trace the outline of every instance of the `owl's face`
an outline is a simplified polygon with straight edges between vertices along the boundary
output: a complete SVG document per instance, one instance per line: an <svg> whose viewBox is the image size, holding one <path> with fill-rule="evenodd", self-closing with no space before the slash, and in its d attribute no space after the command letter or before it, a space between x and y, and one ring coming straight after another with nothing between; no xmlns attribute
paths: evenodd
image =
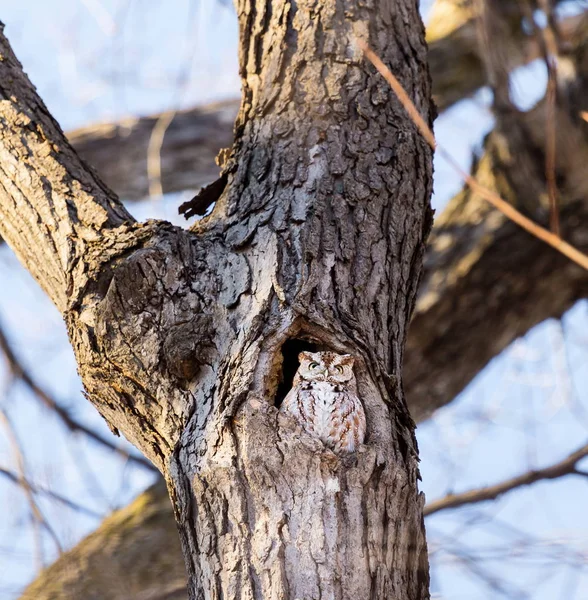
<svg viewBox="0 0 588 600"><path fill-rule="evenodd" d="M315 381L324 381L335 384L345 384L356 380L353 371L354 357L348 354L343 355L327 351L314 353L308 352L300 352L299 357L300 367L299 365L298 374L302 380Z"/></svg>

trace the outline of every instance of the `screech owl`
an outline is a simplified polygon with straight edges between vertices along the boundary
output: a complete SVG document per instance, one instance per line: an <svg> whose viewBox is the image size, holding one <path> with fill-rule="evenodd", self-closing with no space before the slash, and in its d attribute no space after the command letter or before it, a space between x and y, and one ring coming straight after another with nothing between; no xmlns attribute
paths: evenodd
<svg viewBox="0 0 588 600"><path fill-rule="evenodd" d="M337 453L345 453L352 452L364 441L366 429L366 420L363 406L357 395L357 384L353 370L354 358L350 355L343 355L332 352L300 352L299 357L300 365L295 375L292 388L286 396L281 407L282 412L292 415L309 434L319 437L325 445Z"/></svg>

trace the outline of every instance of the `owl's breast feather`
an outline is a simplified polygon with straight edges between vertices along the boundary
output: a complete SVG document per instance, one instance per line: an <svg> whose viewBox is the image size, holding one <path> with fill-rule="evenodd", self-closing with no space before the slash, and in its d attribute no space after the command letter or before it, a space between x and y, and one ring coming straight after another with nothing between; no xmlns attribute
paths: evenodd
<svg viewBox="0 0 588 600"><path fill-rule="evenodd" d="M312 384L312 393L314 404L314 428L319 437L325 442L330 435L332 423L332 412L336 409L340 394L334 385L328 382L319 381Z"/></svg>

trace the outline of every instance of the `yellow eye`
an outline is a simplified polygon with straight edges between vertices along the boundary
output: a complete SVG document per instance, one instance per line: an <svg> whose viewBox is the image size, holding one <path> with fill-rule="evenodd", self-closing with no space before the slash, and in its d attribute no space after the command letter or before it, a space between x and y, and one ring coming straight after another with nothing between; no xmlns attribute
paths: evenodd
<svg viewBox="0 0 588 600"><path fill-rule="evenodd" d="M335 369L337 372L342 374L344 371L343 367L341 365L337 365L336 364Z"/></svg>
<svg viewBox="0 0 588 600"><path fill-rule="evenodd" d="M310 369L314 369L320 365L316 362L312 362L309 365L309 367Z"/></svg>

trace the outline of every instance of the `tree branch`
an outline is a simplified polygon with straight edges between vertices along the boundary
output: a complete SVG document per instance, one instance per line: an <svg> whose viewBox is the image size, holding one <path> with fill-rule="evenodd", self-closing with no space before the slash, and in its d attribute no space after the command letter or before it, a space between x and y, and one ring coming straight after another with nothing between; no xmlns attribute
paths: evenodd
<svg viewBox="0 0 588 600"><path fill-rule="evenodd" d="M109 231L134 222L131 216L91 170L80 159L70 145L26 76L3 34L4 25L0 24L0 233L63 314L66 310L68 299L76 296L74 288L82 286L89 279L85 273L85 254L93 244L109 235Z"/></svg>
<svg viewBox="0 0 588 600"><path fill-rule="evenodd" d="M176 112L165 133L161 147L161 190L165 193L199 189L217 179L220 171L214 160L221 148L231 146L233 139L233 124L239 108L239 100L231 100ZM148 147L154 130L162 115L153 115L148 117L126 119L118 122L94 125L69 132L66 136L82 157L92 165L112 188L125 200L141 200L149 195Z"/></svg>
<svg viewBox="0 0 588 600"><path fill-rule="evenodd" d="M556 479L566 475L575 474L584 475L576 470L576 466L579 461L588 455L588 444L573 452L561 461L543 469L533 470L491 486L472 490L458 494L451 494L427 504L424 509L425 516L431 515L440 511L495 499L503 494L524 486L530 485L539 481Z"/></svg>
<svg viewBox="0 0 588 600"><path fill-rule="evenodd" d="M70 431L82 433L94 441L125 458L149 470L156 471L155 467L145 458L130 453L74 419L65 408L60 405L47 391L40 386L22 365L16 356L1 326L0 327L0 350L4 355L9 368L13 376L21 380L45 406L56 414Z"/></svg>
<svg viewBox="0 0 588 600"><path fill-rule="evenodd" d="M588 278L585 271L542 242L523 231L491 207L471 189L465 189L455 196L436 222L425 258L424 276L408 336L404 366L404 381L414 419L421 420L454 399L484 367L513 341L547 318L559 317L578 300L588 295ZM536 221L545 223L549 215L548 205L542 206L537 199L546 198L542 156L544 128L543 110L541 106L489 134L485 142L485 152L474 166L473 174L485 186L512 202ZM563 237L583 252L588 251L588 241L582 224L588 222L588 180L584 166L588 160L588 142L572 121L560 111L558 123L558 172L562 194L560 219Z"/></svg>
<svg viewBox="0 0 588 600"><path fill-rule="evenodd" d="M435 224L425 259L425 271L407 342L404 369L404 380L414 418L421 419L449 402L498 354L514 340L545 319L559 316L588 293L588 277L585 272L531 236L520 231L504 217L488 206L475 190L464 189L452 199ZM472 175L486 188L493 191L535 222L546 225L549 219L548 183L545 176L546 118L548 103L544 100L525 114L505 107L497 113L496 129L485 139L484 153L473 166ZM579 117L587 108L586 65L582 43L577 42L577 55L570 51L566 58L577 72L577 79L560 83L562 96L566 97L555 113L556 171L560 196L560 222L563 239L586 254L588 247L585 224L588 218L588 127ZM578 38L584 39L588 18L584 15Z"/></svg>
<svg viewBox="0 0 588 600"><path fill-rule="evenodd" d="M233 124L239 108L239 99L221 102L177 112L166 131L161 148L161 186L163 193L196 190L216 180L220 174L214 160L220 150L231 145L233 138ZM118 122L93 125L68 132L67 138L84 159L94 166L110 187L126 200L139 200L149 196L148 150L153 130L163 117L159 114L140 118L129 118ZM439 110L443 111L458 101L470 96L487 82L484 65L479 56L475 22L467 3L459 2L454 4L450 17L440 9L433 12L427 31L434 97ZM525 36L520 28L512 28L512 37L508 37L509 68L515 68L542 56L536 39ZM573 47L582 41L582 37L574 36L585 15L565 18L560 24L563 41ZM442 3L446 9L447 0Z"/></svg>
<svg viewBox="0 0 588 600"><path fill-rule="evenodd" d="M55 532L42 513L35 499L33 490L26 475L24 455L23 454L15 431L11 421L8 415L4 409L0 407L0 421L4 426L9 441L13 451L18 469L18 483L22 489L26 497L31 510L34 526L37 550L41 558L43 545L38 526L42 526L48 532L60 555L62 552L62 547L58 537ZM42 557L39 562L42 564Z"/></svg>
<svg viewBox="0 0 588 600"><path fill-rule="evenodd" d="M477 32L478 13L475 2L464 2L460 0L437 0L433 5L429 17L426 30L429 49L429 60L433 83L433 95L439 111L444 111L460 101L471 96L478 90L489 83L484 60L484 50L480 50ZM542 56L541 45L535 37L527 35L522 25L522 20L525 15L519 3L508 0L501 0L492 4L493 8L499 13L504 26L509 35L501 39L500 56L508 58L508 63L503 66L507 73ZM579 41L576 35L579 26L585 17L584 13L562 19L558 25L562 43L571 46Z"/></svg>
<svg viewBox="0 0 588 600"><path fill-rule="evenodd" d="M409 401L415 418L423 419L436 408L452 400L487 363L513 340L544 319L560 315L578 299L586 295L586 286L574 269L569 269L556 261L547 249L538 249L526 234L511 231L508 225L496 227L491 213L469 202L472 193L460 193L437 222L426 259L426 273L408 343L405 373ZM212 160L219 147L231 139L230 125L237 108L237 102L228 102L178 114L168 129L162 150L163 189L183 189L188 185L196 187L216 176L218 171ZM127 195L144 194L147 189L146 167L139 167L140 161L146 161L146 146L157 117L74 132L71 137L77 147L107 173L115 162L121 167L115 180L121 185L128 183ZM562 226L566 235L572 234L582 237L577 224L585 221L585 207L581 201L563 209ZM493 178L488 165L501 161L500 147L502 135L496 134L486 144L493 156L480 161L477 167L483 178ZM536 160L541 163L543 143L539 144L545 121L527 122L538 151ZM520 202L532 211L538 210L536 189L531 178L527 178L527 191ZM495 282L499 278L502 284L489 290L492 302L481 302L475 291L481 281ZM558 157L560 170L569 162L575 174L571 179L582 180L577 160L568 153ZM498 271L506 261L512 276L500 278ZM505 256L505 240L518 251ZM531 293L536 300L530 307L525 301ZM506 193L511 197L519 192L511 187ZM194 146L194 130L202 143ZM455 311L456 303L469 309ZM166 164L176 165L166 172ZM587 248L580 239L578 247ZM467 361L455 358L467 355ZM138 187L133 182L144 180ZM201 166L188 169L193 163Z"/></svg>
<svg viewBox="0 0 588 600"><path fill-rule="evenodd" d="M174 589L173 600L184 600L186 596L181 557L171 505L165 491L164 483L160 481L139 497L129 506L117 511L102 524L99 529L59 559L28 587L21 600L51 600L52 594L75 598L83 598L86 588L99 589L103 600L122 600L128 597L124 595L124 589L93 573L120 573L120 560L136 566L131 572L133 579L132 585L137 597L150 591L154 598L162 598L157 590ZM553 479L569 474L586 475L576 469L577 463L588 454L588 445L572 453L562 461L544 469L529 472L496 485L442 498L425 505L424 515L431 515L444 509L458 506L454 501L499 489L499 495L537 481ZM160 548L158 556L145 555L144 544L151 548ZM88 574L85 564L101 565ZM161 569L159 577L152 577L148 574L153 570ZM533 479L510 488L511 483L525 479ZM124 526L130 515L134 515L131 527ZM114 551L113 538L119 546L126 551ZM481 496L476 502L492 499ZM111 531L117 531L119 535L114 537Z"/></svg>
<svg viewBox="0 0 588 600"><path fill-rule="evenodd" d="M33 494L41 494L46 496L73 510L98 519L103 519L104 515L70 500L51 490L34 484L29 479L25 479L24 484ZM23 485L23 477L20 475L6 468L0 467L0 474L13 483L17 485Z"/></svg>
<svg viewBox="0 0 588 600"><path fill-rule="evenodd" d="M128 506L115 512L103 521L100 527L71 550L65 553L49 567L22 594L22 600L48 600L56 598L88 598L99 594L100 600L126 600L130 598L149 598L155 600L186 600L187 596L185 571L171 504L163 480L159 481Z"/></svg>
<svg viewBox="0 0 588 600"><path fill-rule="evenodd" d="M515 339L546 318L559 316L587 293L587 284L577 269L571 268L546 248L541 248L527 235L496 219L494 212L481 207L474 192L459 192L436 223L426 256L425 276L409 336L404 373L413 416L419 420L453 399L489 361ZM538 201L544 191L544 117L541 108L520 117L524 122L523 138L510 145L503 131L492 134L486 142L486 156L478 161L475 174L491 189L498 191L540 222L544 222L544 209ZM562 226L565 238L587 251L580 224L586 222L586 207L583 201L586 178L581 167L586 145L582 132L567 117L559 120L564 132L571 134L575 145L563 142L564 135L559 134L557 172L567 180L568 202L562 201ZM179 122L170 124L163 147L163 163L170 165L171 171L163 170L163 179L177 191L187 184L185 177L200 177L200 171L176 171L182 160L174 161L174 147L187 152L191 145L182 143L196 122L199 132L221 132L225 137L222 146L230 139L229 124L238 104L229 103L181 113ZM463 60L462 70L467 73L467 55L478 50L474 25L470 17L464 21L461 14L452 21L432 20L428 30L434 84ZM145 160L144 148L157 117L138 121L129 130L129 148L124 146L123 156L129 157L139 149L141 160ZM211 138L203 134L197 153L199 165L208 164L201 179L190 182L196 187L215 178L219 172L213 165L213 157L219 147L208 144ZM587 16L583 14L565 20L560 24L570 49L581 47L586 37L581 28ZM107 172L113 153L89 132L72 136L83 154L85 147L104 148L96 154ZM522 151L536 163L517 175L510 157ZM105 126L115 144L124 144L124 126ZM540 55L540 49L526 49L510 57L510 67L517 66L517 56L535 57ZM452 34L459 27L472 27L471 35L464 33L458 37L469 49L461 49ZM435 61L437 53L447 57L447 48L438 45L442 42L453 46L451 53L461 58L455 60ZM141 169L125 183L141 180ZM144 188L131 190L137 196L146 193L146 182ZM454 84L460 98L464 89L459 82ZM127 164L120 172L132 172L132 165ZM526 42L537 45L533 37ZM477 78L467 76L468 82Z"/></svg>

